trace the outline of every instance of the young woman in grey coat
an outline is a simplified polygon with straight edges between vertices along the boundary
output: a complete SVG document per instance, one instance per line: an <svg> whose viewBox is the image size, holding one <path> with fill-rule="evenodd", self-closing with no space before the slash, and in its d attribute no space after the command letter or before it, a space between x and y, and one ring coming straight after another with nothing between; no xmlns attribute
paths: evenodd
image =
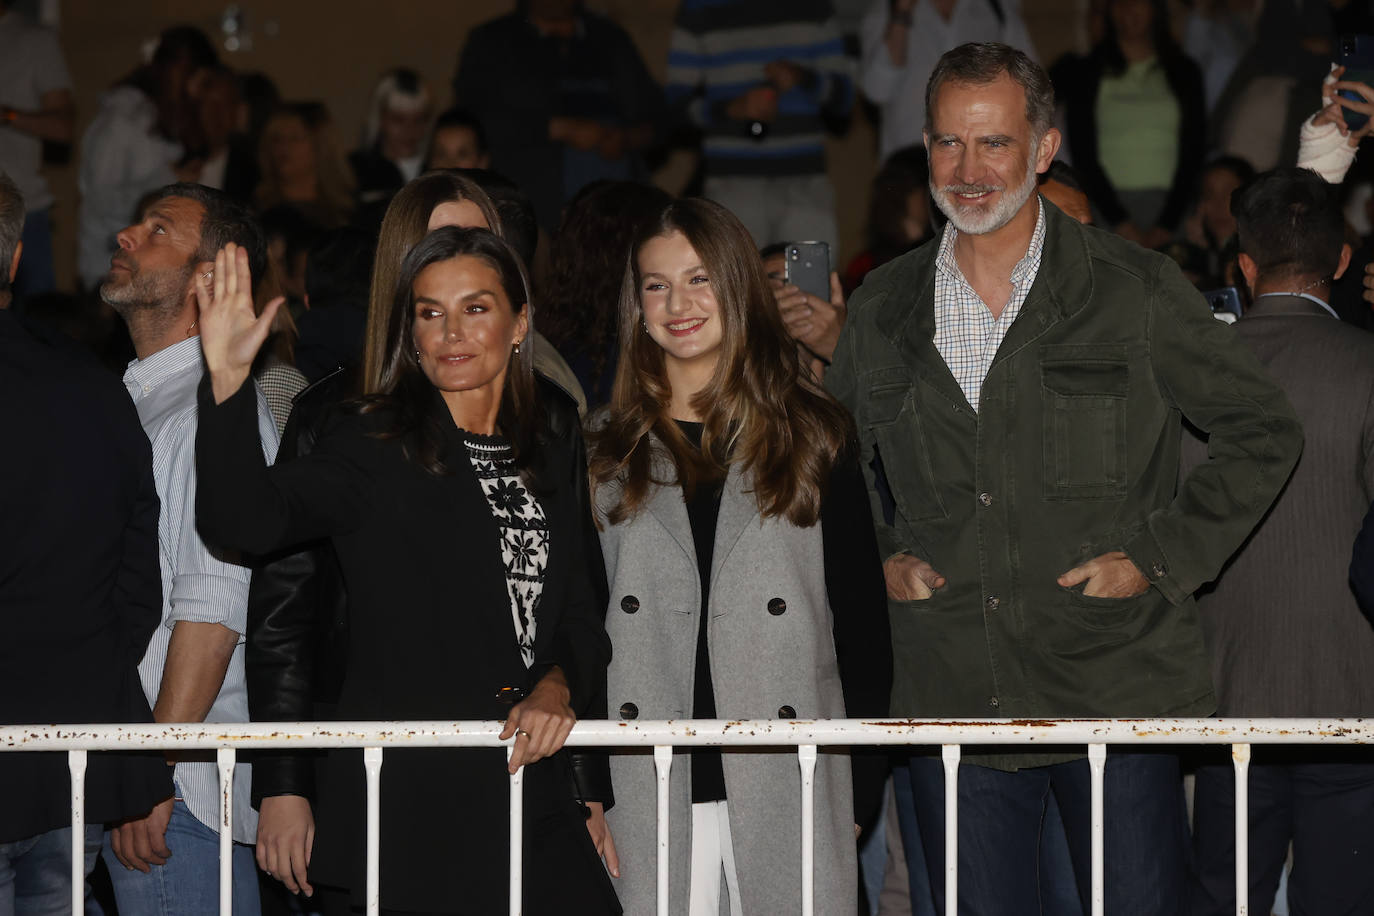
<svg viewBox="0 0 1374 916"><path fill-rule="evenodd" d="M632 245L620 303L620 355L611 404L593 420L590 471L610 592L606 623L614 650L608 678L610 716L625 719L807 719L885 716L892 678L886 599L868 502L854 454L852 420L803 369L782 324L749 233L729 211L706 200L681 200L669 204ZM680 914L800 912L801 882L800 770L794 753L700 749L677 754L671 771L670 912ZM822 748L815 785L815 897L817 914L852 914L856 900L855 834L881 796L883 758ZM612 841L601 843L627 913L650 913L656 906L656 782L652 756L624 751L610 758L617 803L606 815Z"/></svg>

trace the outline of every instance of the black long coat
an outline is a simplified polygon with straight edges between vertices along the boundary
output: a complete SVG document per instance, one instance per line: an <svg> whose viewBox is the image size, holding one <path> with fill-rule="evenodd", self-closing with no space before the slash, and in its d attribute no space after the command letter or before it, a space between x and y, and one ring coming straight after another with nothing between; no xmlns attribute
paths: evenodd
<svg viewBox="0 0 1374 916"><path fill-rule="evenodd" d="M6 441L0 449L0 724L150 722L152 715L137 674L138 664L161 617L162 599L158 561L158 501L152 473L151 449L130 399L117 380L73 350L32 337L13 314L0 308L0 425ZM70 787L66 754L0 753L0 842L12 841L71 824ZM160 755L90 754L86 779L88 824L142 814L171 794L170 771Z"/></svg>
<svg viewBox="0 0 1374 916"><path fill-rule="evenodd" d="M459 430L449 420L440 456L451 473L433 476L405 456L403 440L376 436L390 421L385 411L362 415L342 412L330 421L311 454L268 468L252 447L252 400L246 388L216 407L203 383L197 446L199 525L209 540L258 554L327 534L336 548L349 597L349 649L337 714L342 720L500 719L509 711L497 694L504 687L532 687L516 645L496 524L468 461ZM383 907L400 910L487 913L506 911L509 788L502 750L388 750L381 772L381 889ZM534 672L557 663L568 677L575 712L602 691L610 647L592 599L584 551L585 465L577 424L563 422L560 435L546 437L533 469L550 530L550 556L537 617ZM565 753L529 767L525 776L527 912L619 912L571 792ZM365 791L360 751L331 752L319 809L311 877L323 883L363 890Z"/></svg>

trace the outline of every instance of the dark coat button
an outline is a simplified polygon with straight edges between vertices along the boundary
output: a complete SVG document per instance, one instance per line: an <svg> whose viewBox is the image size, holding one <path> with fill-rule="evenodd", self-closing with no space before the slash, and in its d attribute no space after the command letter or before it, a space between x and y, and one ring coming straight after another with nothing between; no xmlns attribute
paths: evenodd
<svg viewBox="0 0 1374 916"><path fill-rule="evenodd" d="M796 718L796 713L793 707L785 705L778 709L778 717L782 719L792 719Z"/></svg>
<svg viewBox="0 0 1374 916"><path fill-rule="evenodd" d="M631 720L636 719L639 712L636 704L627 701L620 708L620 715L622 719Z"/></svg>
<svg viewBox="0 0 1374 916"><path fill-rule="evenodd" d="M622 599L620 604L622 611L628 614L635 614L640 608L640 604L638 598L632 595L625 595Z"/></svg>
<svg viewBox="0 0 1374 916"><path fill-rule="evenodd" d="M774 616L779 616L785 613L788 608L784 599L775 597L768 602L767 607L768 612Z"/></svg>

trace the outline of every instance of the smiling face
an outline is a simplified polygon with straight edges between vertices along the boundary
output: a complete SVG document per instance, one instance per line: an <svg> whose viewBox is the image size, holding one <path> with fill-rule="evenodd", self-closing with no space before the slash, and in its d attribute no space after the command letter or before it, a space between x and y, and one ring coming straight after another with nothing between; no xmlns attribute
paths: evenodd
<svg viewBox="0 0 1374 916"><path fill-rule="evenodd" d="M190 281L201 239L201 225L204 209L200 203L184 197L167 197L153 203L146 212L143 220L120 231L117 236L119 248L111 258L111 267L100 285L101 298L123 316L140 309L180 309L190 291Z"/></svg>
<svg viewBox="0 0 1374 916"><path fill-rule="evenodd" d="M949 82L940 86L934 100L931 130L925 138L930 160L930 186L933 199L959 232L976 235L993 232L1009 223L1034 196L1036 174L1048 168L1058 147L1058 132L1052 129L1037 142L1026 114L1026 97L1024 89L1005 72L989 83L977 85Z"/></svg>
<svg viewBox="0 0 1374 916"><path fill-rule="evenodd" d="M505 291L499 272L482 258L462 255L431 264L419 273L412 286L413 315L412 334L421 369L432 384L443 393L469 392L493 386L492 394L498 399L503 388L514 345L523 341L528 331L527 310L522 306L517 315Z"/></svg>
<svg viewBox="0 0 1374 916"><path fill-rule="evenodd" d="M708 272L691 244L683 233L676 231L653 237L642 245L637 254L640 305L649 336L663 349L668 370L691 366L702 372L713 370L723 338L722 316Z"/></svg>

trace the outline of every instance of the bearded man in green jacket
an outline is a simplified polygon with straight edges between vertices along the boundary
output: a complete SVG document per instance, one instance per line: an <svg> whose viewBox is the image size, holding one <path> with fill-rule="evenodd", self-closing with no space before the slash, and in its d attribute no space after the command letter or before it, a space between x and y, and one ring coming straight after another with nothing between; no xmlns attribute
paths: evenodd
<svg viewBox="0 0 1374 916"><path fill-rule="evenodd" d="M826 383L856 416L885 563L895 655L894 716L1027 718L1205 716L1216 708L1193 592L1239 547L1283 486L1302 448L1301 428L1282 393L1167 258L1071 220L1035 194L1036 174L1047 170L1059 147L1050 82L1040 66L1004 44L969 44L945 54L927 85L927 137L933 198L950 221L939 239L872 272L855 296ZM966 752L958 783L960 911L985 916L1039 912L1038 838L1047 799L1052 792L1064 819L1075 879L1086 912L1091 874L1089 769L1081 754L1017 754L1006 748ZM1107 756L1105 801L1106 909L1116 916L1184 911L1187 831L1177 757L1122 748ZM938 759L916 756L909 768L937 909L943 911L943 778ZM1177 478L1182 418L1210 433L1210 460L1179 482Z"/></svg>

